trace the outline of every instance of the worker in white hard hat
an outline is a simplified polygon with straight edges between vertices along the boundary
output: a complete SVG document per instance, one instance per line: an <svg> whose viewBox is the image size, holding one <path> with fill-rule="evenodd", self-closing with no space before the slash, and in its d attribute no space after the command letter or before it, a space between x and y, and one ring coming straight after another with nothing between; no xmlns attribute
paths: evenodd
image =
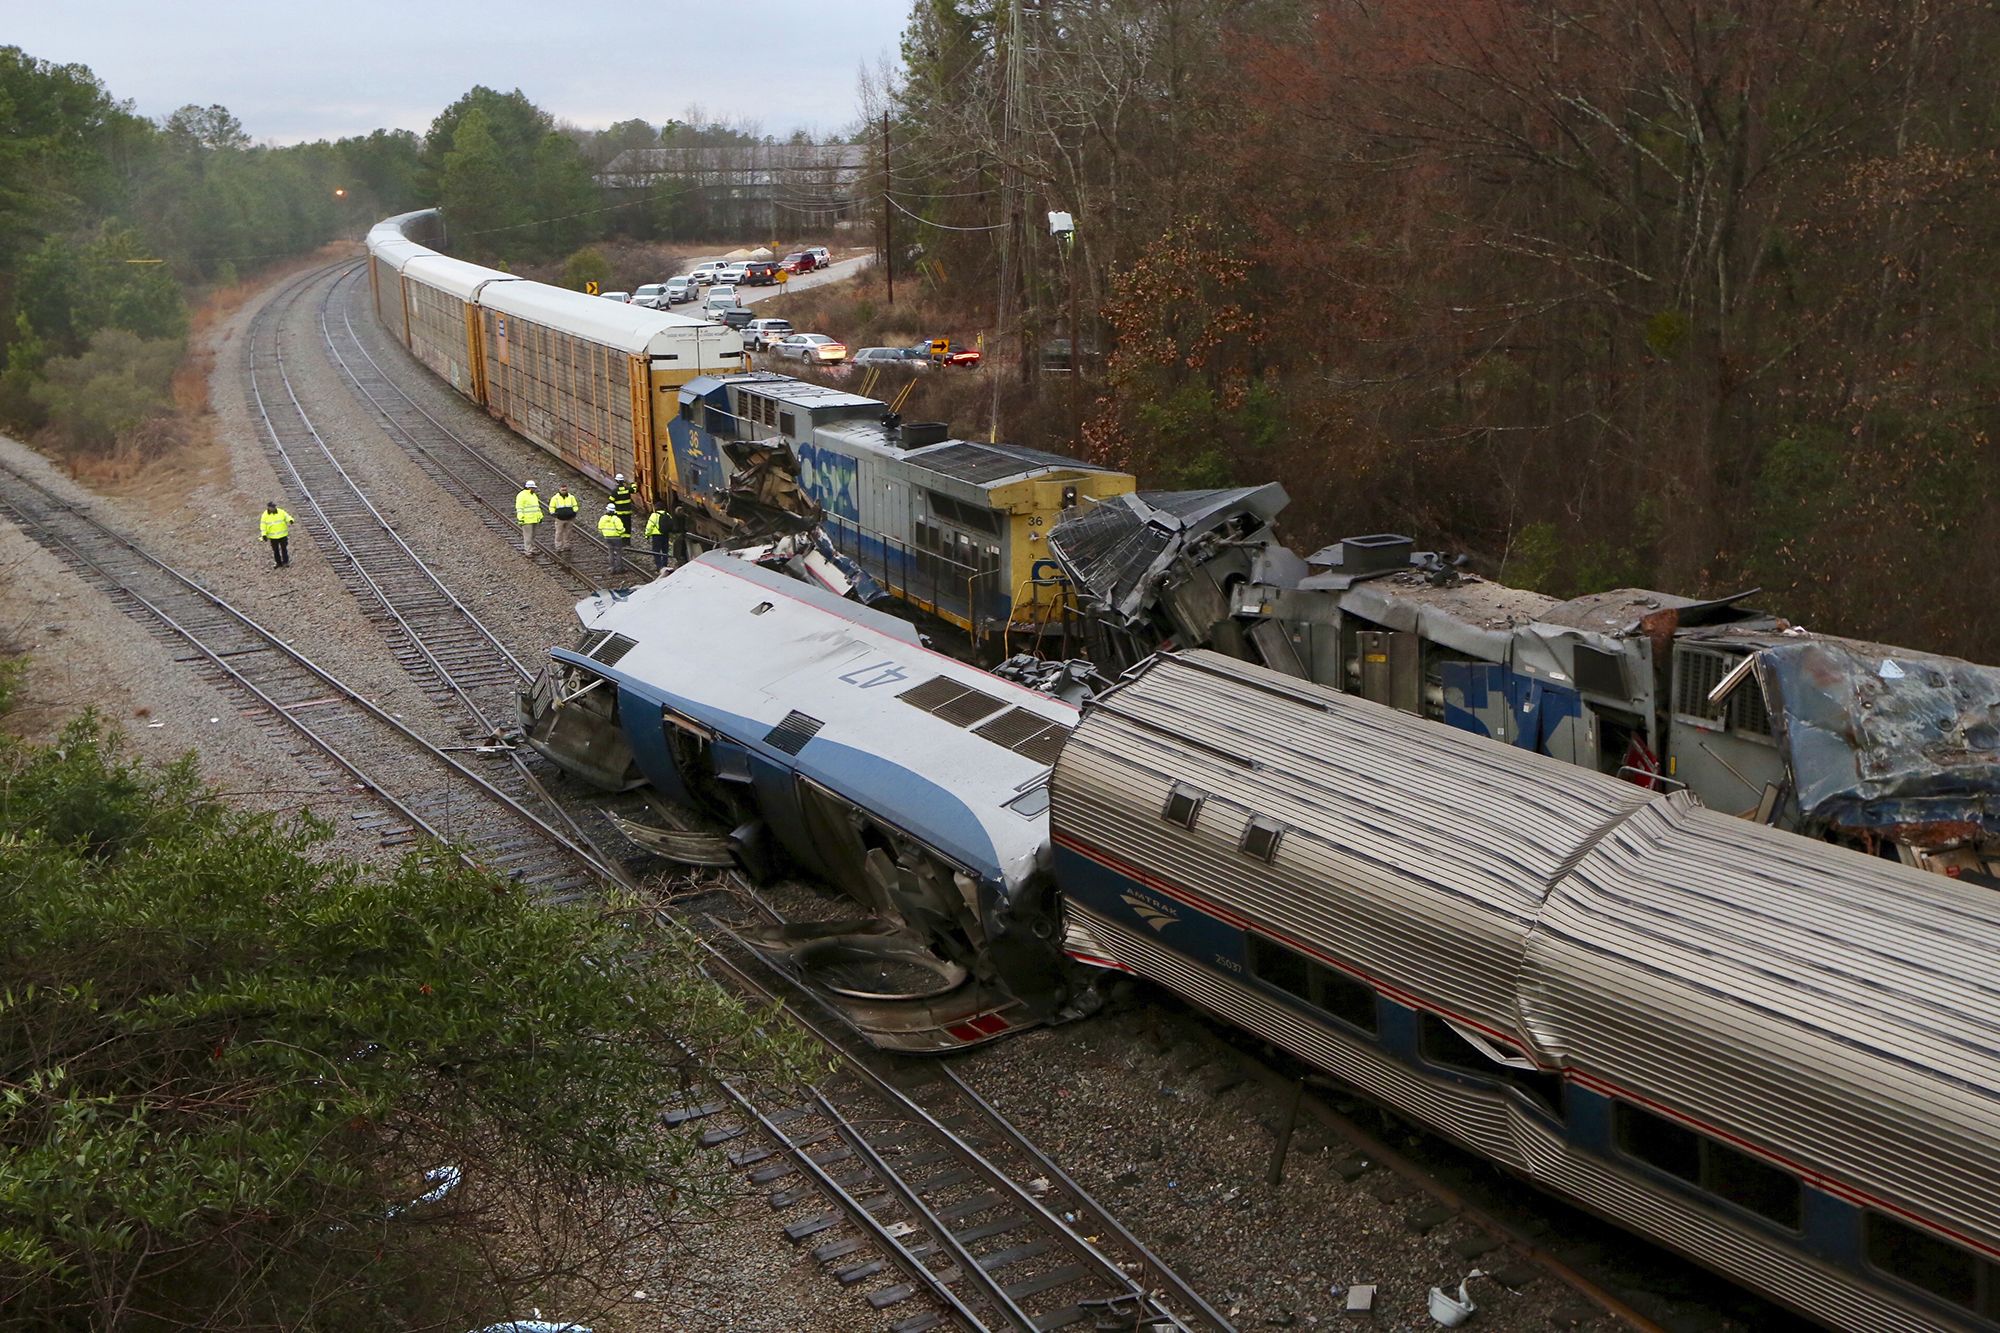
<svg viewBox="0 0 2000 1333"><path fill-rule="evenodd" d="M625 527L628 538L634 530L634 502L636 491L622 472L615 475L615 485L609 497Z"/></svg>
<svg viewBox="0 0 2000 1333"><path fill-rule="evenodd" d="M623 563L623 552L629 541L630 531L618 514L615 501L609 501L605 506L603 514L598 521L598 530L607 550L609 575L614 581L621 571Z"/></svg>
<svg viewBox="0 0 2000 1333"><path fill-rule="evenodd" d="M516 517L522 531L524 555L532 557L535 551L535 530L544 517L543 508L535 480L527 479L516 497Z"/></svg>

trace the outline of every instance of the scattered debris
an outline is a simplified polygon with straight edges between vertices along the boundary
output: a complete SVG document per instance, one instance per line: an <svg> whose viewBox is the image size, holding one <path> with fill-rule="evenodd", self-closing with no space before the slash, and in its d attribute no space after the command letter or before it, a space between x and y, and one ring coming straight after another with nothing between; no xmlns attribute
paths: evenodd
<svg viewBox="0 0 2000 1333"><path fill-rule="evenodd" d="M1364 1313L1372 1310L1377 1289L1376 1284L1357 1284L1348 1288L1344 1306L1345 1311L1351 1313Z"/></svg>
<svg viewBox="0 0 2000 1333"><path fill-rule="evenodd" d="M1446 1327L1456 1327L1462 1324L1476 1312L1478 1307L1467 1292L1467 1285L1472 1279L1484 1276L1482 1270L1474 1269L1460 1283L1455 1297L1436 1287L1431 1288L1429 1295L1429 1314L1439 1325Z"/></svg>

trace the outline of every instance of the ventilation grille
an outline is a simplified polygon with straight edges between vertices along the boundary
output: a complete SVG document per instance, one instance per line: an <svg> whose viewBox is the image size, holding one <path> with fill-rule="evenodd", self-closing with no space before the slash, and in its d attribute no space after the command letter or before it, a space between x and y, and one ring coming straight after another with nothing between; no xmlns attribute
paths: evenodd
<svg viewBox="0 0 2000 1333"><path fill-rule="evenodd" d="M823 721L793 710L765 736L765 741L775 748L792 755L797 755L804 747L823 727Z"/></svg>
<svg viewBox="0 0 2000 1333"><path fill-rule="evenodd" d="M1066 727L1019 708L1013 708L974 729L974 734L1041 764L1053 765L1069 733Z"/></svg>
<svg viewBox="0 0 2000 1333"><path fill-rule="evenodd" d="M1682 715L1724 724L1734 731L1757 735L1773 735L1772 722L1758 681L1754 677L1737 684L1720 704L1710 704L1706 697L1743 659L1743 655L1683 647L1679 654L1678 683L1676 711Z"/></svg>
<svg viewBox="0 0 2000 1333"><path fill-rule="evenodd" d="M615 664L636 645L636 641L620 634L607 632L601 636L591 635L593 641L584 651L586 656L605 665Z"/></svg>
<svg viewBox="0 0 2000 1333"><path fill-rule="evenodd" d="M898 696L902 701L930 713L955 726L967 727L1000 711L1005 705L1002 700L943 676L937 676L914 687Z"/></svg>

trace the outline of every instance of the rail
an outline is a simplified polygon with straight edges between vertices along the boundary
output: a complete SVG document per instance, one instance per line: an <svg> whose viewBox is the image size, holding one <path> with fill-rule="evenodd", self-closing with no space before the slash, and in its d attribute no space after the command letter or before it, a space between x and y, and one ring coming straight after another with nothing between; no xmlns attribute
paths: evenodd
<svg viewBox="0 0 2000 1333"><path fill-rule="evenodd" d="M192 648L218 682L245 695L269 717L319 750L339 772L394 812L410 828L454 848L466 864L486 864L554 899L568 901L599 876L622 877L620 869L556 827L497 783L426 738L228 600L10 465L0 465L8 484L0 495L0 511L94 586L137 609L163 632ZM399 784L353 756L370 743L369 729L427 758L435 775ZM468 837L449 826L454 794L435 785L438 768L462 785L459 801L478 797L505 815L500 824L478 819L469 803L457 807ZM530 839L560 852L557 859L536 856ZM381 838L386 846L402 841L392 827Z"/></svg>

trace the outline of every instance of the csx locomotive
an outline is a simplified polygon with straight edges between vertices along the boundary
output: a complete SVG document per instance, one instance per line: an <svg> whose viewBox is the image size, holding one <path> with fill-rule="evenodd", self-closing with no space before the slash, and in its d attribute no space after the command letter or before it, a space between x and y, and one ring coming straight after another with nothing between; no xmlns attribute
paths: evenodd
<svg viewBox="0 0 2000 1333"><path fill-rule="evenodd" d="M801 491L818 507L821 531L903 602L959 628L981 645L1037 636L1065 614L1064 585L1046 551L1046 534L1071 508L1134 489L1130 474L1019 446L954 439L937 423L899 423L885 402L751 369L739 334L719 324L567 291L448 257L413 238L437 233L435 209L385 219L368 234L373 301L379 321L430 370L519 433L607 486L619 471L631 476L647 507L682 505L700 534L719 542L736 530L727 508L739 447L767 443L794 451Z"/></svg>

